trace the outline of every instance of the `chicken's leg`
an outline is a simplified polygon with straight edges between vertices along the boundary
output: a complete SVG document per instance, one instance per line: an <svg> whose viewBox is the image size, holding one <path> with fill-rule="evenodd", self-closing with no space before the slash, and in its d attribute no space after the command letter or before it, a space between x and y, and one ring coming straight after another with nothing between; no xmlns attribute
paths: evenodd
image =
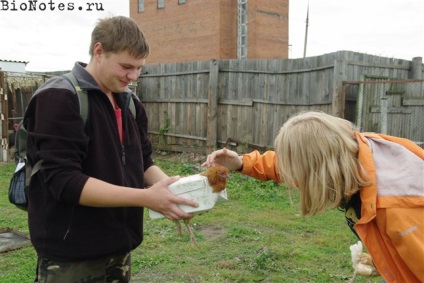
<svg viewBox="0 0 424 283"><path fill-rule="evenodd" d="M183 220L189 234L191 243L192 243L197 247L199 247L196 239L189 225L190 220L189 219L185 219Z"/></svg>
<svg viewBox="0 0 424 283"><path fill-rule="evenodd" d="M182 234L182 228L180 222L177 220L175 221L178 233L181 237Z"/></svg>

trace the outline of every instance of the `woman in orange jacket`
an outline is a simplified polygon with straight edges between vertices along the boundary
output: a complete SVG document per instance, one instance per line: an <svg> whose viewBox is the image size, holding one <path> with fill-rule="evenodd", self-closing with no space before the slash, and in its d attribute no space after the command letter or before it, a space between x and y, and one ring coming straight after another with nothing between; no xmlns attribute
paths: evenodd
<svg viewBox="0 0 424 283"><path fill-rule="evenodd" d="M319 112L305 112L290 118L282 127L275 140L275 151L268 151L263 154L256 151L240 156L235 152L224 148L210 154L203 166L221 165L263 181L272 180L296 187L300 190L302 215L315 215L329 208L343 208L349 225L361 240L372 257L377 270L386 282L424 282L424 150L410 140L381 134L359 133L349 121Z"/></svg>

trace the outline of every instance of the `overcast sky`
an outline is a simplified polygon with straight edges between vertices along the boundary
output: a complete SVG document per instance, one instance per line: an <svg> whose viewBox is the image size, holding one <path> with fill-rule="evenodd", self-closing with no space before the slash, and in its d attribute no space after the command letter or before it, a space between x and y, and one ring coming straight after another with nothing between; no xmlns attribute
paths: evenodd
<svg viewBox="0 0 424 283"><path fill-rule="evenodd" d="M316 56L342 50L346 50L393 58L410 60L414 57L424 57L424 0L309 0L309 23L306 56ZM22 11L19 6L28 4L28 0L2 0L0 4L0 59L30 62L26 67L26 71L47 71L68 70L72 68L75 61L89 61L88 50L91 32L98 18L114 15L122 15L129 16L129 0L94 0L90 3L101 4L104 11L87 10L87 1L73 0L37 0L37 11ZM290 0L289 25L290 58L303 58L308 0ZM71 3L75 5L74 11L59 11L59 4L64 4L66 10ZM45 5L46 11L40 11L40 5ZM50 2L56 10L50 11ZM19 11L12 11L14 7ZM81 6L83 10L77 10Z"/></svg>

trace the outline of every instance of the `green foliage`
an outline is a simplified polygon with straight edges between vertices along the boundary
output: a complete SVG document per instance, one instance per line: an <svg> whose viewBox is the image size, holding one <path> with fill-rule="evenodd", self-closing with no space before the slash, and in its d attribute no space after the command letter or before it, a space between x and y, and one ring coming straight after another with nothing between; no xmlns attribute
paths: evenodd
<svg viewBox="0 0 424 283"><path fill-rule="evenodd" d="M351 266L349 246L357 241L345 223L343 213L333 210L314 217L300 217L298 204L299 198L297 190L289 190L273 182L261 182L237 173L232 173L227 184L227 190L229 201L218 205L211 211L197 216L190 221L190 225L199 243L199 248L191 246L188 234L178 235L175 223L165 219L150 219L146 210L145 217L145 232L144 243L132 252L132 282L296 282L345 282L354 274ZM36 262L36 256L32 246L0 254L0 282L33 282ZM28 233L26 213L9 204L7 190L14 168L14 164L0 164L0 228L8 227ZM201 170L195 164L170 162L165 160L155 160L156 164L162 168L168 175L180 175L195 174ZM367 282L364 278L358 276L355 283ZM370 282L381 282L381 277L373 278Z"/></svg>
<svg viewBox="0 0 424 283"><path fill-rule="evenodd" d="M164 145L168 144L166 142L165 134L169 131L171 123L170 120L168 113L165 110L164 115L165 122L164 120L164 125L161 125L160 129L159 127L159 139L160 139L159 143L160 145Z"/></svg>
<svg viewBox="0 0 424 283"><path fill-rule="evenodd" d="M191 175L193 174L197 174L198 172L197 168L196 168L191 164L187 163L183 163L178 166L178 167L174 169L176 174L176 175L185 176Z"/></svg>

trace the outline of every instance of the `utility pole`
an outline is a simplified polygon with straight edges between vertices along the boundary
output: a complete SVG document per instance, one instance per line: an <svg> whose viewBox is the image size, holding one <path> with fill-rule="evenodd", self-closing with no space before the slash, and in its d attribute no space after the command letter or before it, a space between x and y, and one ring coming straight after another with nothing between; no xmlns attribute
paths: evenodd
<svg viewBox="0 0 424 283"><path fill-rule="evenodd" d="M307 42L308 33L309 17L309 0L308 3L307 12L306 23L305 38L304 45L304 49L303 58L307 57L306 56Z"/></svg>

